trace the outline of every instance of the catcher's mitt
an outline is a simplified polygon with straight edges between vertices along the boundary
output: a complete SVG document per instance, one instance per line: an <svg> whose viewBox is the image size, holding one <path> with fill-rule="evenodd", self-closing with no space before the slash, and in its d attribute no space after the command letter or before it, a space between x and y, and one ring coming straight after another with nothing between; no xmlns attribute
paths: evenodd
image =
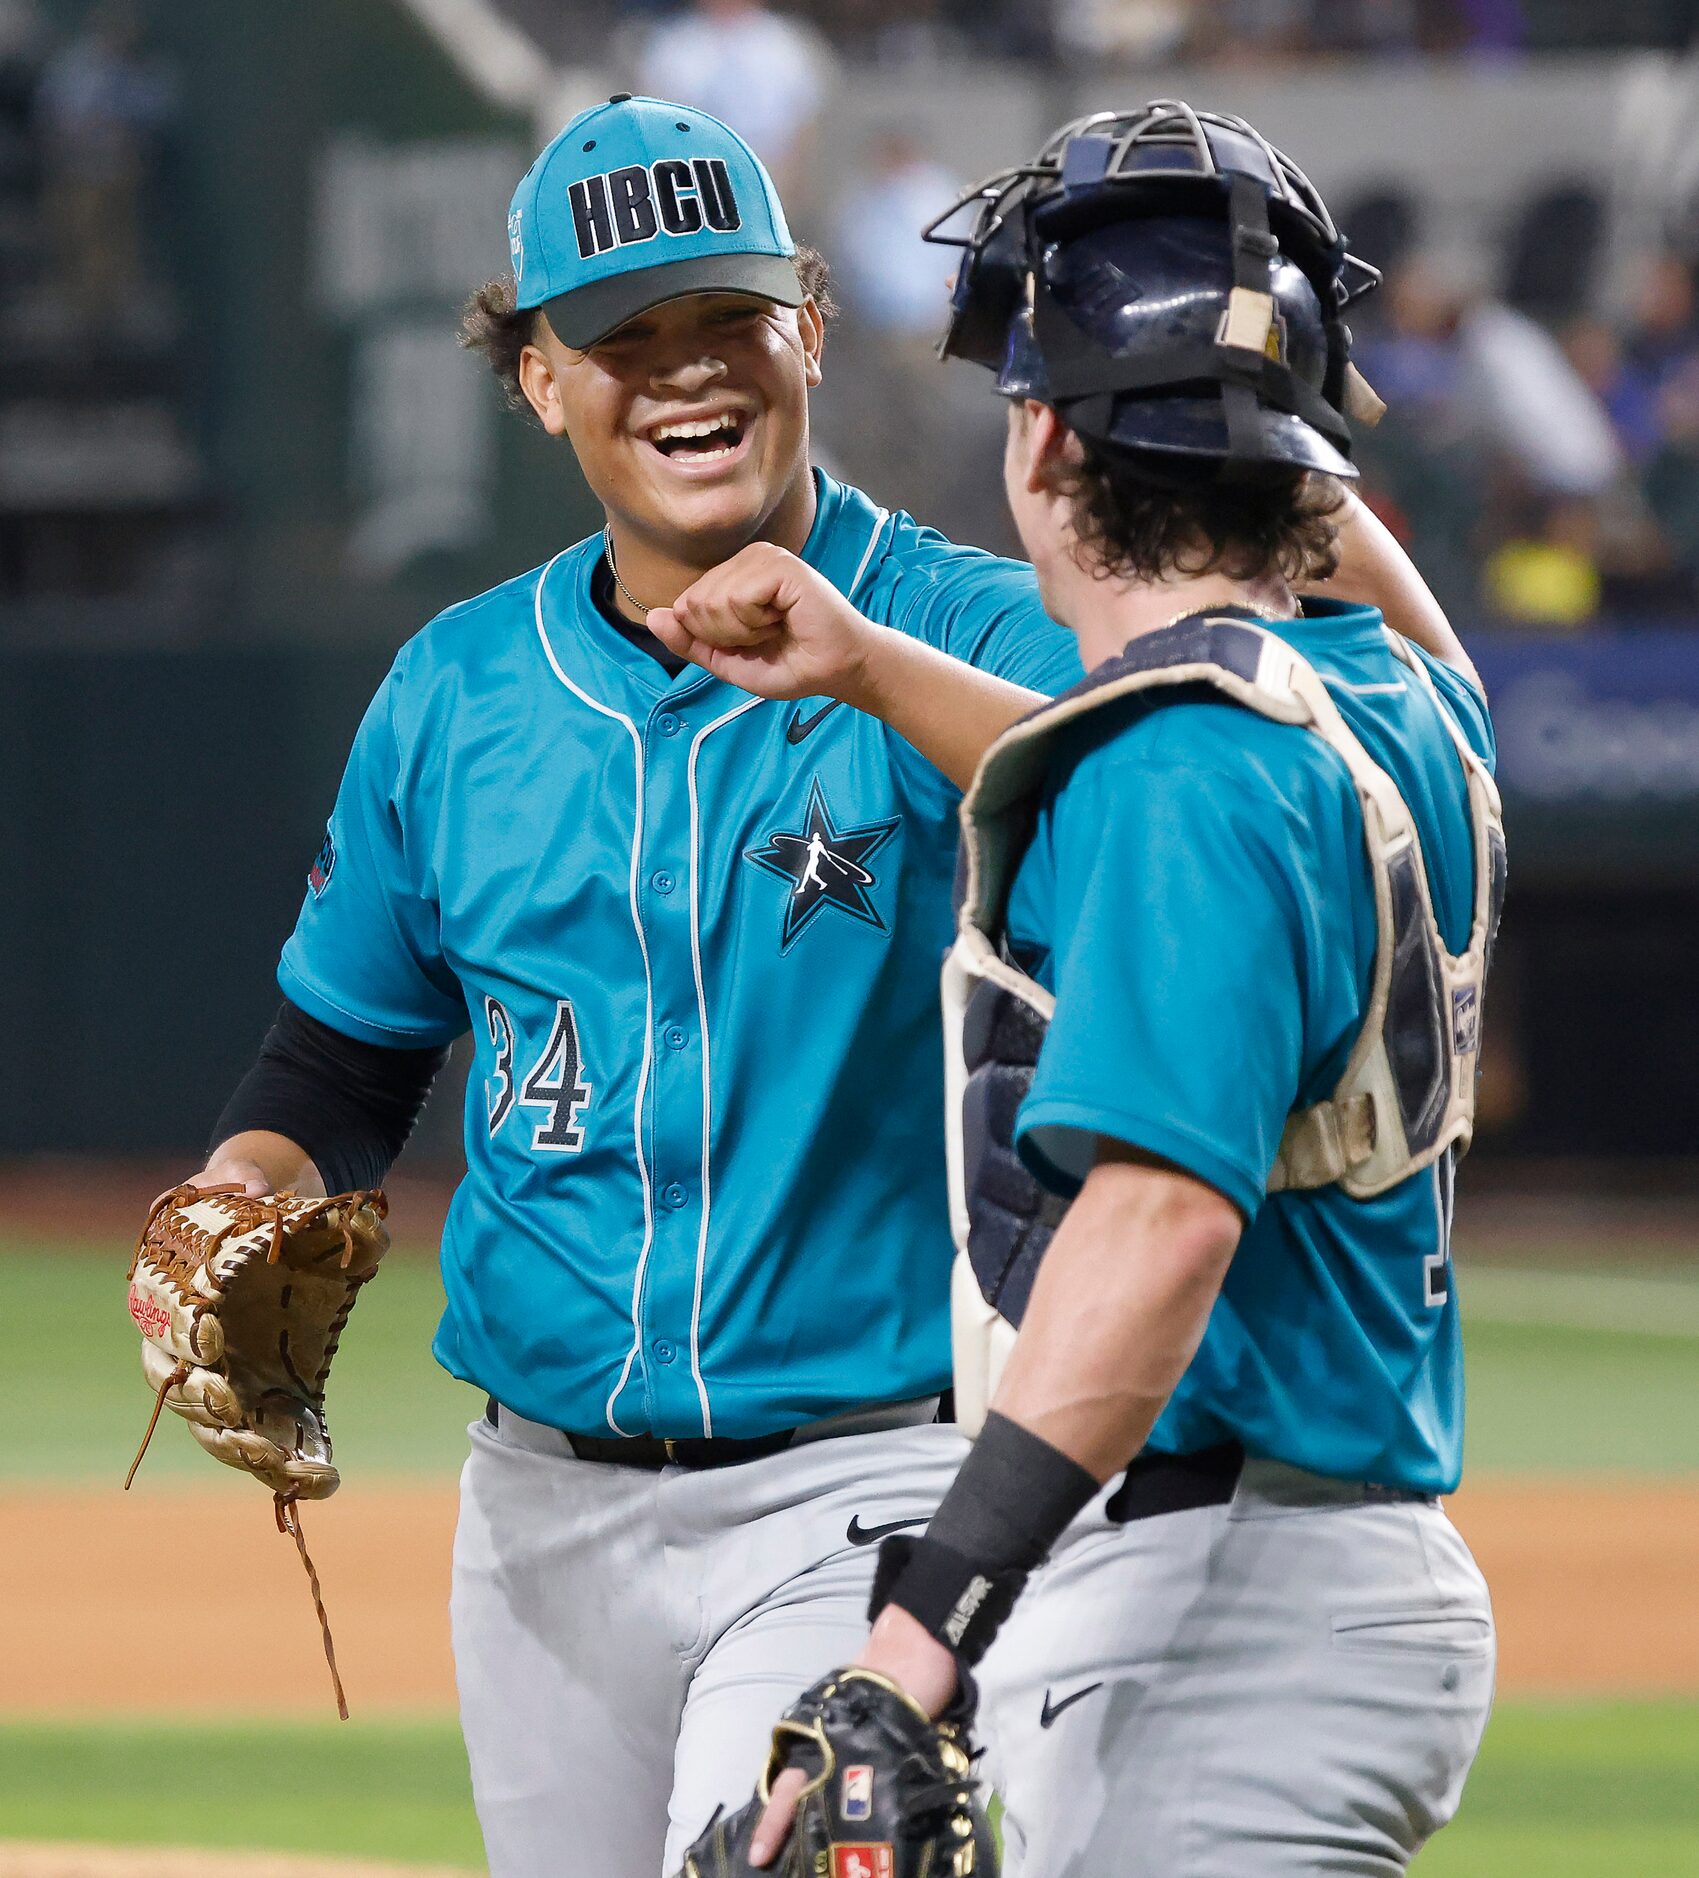
<svg viewBox="0 0 1699 1878"><path fill-rule="evenodd" d="M312 1200L286 1192L251 1198L234 1186L196 1188L191 1183L156 1200L136 1247L129 1274L128 1310L143 1334L143 1368L156 1397L154 1413L124 1486L129 1487L164 1406L184 1416L198 1442L218 1460L252 1473L274 1491L279 1527L297 1540L323 1614L294 1508L298 1500L327 1498L340 1484L325 1420L323 1391L351 1307L388 1247L385 1195L376 1191ZM326 1651L336 1675L327 1627Z"/></svg>
<svg viewBox="0 0 1699 1878"><path fill-rule="evenodd" d="M894 1684L868 1668L848 1668L833 1672L804 1693L779 1721L754 1800L734 1814L716 1817L686 1854L680 1878L757 1878L749 1859L750 1840L778 1774L789 1765L803 1768L808 1776L785 1847L765 1878L992 1878L999 1866L988 1822L976 1799L962 1720L933 1721Z"/></svg>

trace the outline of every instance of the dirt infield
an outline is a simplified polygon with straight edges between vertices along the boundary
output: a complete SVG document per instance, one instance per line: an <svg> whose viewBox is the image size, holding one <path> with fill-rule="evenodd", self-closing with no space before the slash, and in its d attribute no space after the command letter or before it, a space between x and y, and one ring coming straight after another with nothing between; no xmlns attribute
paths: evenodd
<svg viewBox="0 0 1699 1878"><path fill-rule="evenodd" d="M175 1848L140 1850L110 1847L0 1842L0 1878L471 1878L464 1868L429 1867L230 1851L198 1851Z"/></svg>
<svg viewBox="0 0 1699 1878"><path fill-rule="evenodd" d="M238 1477L197 1489L14 1491L0 1497L0 1713L71 1716L148 1713L331 1716L333 1707L308 1589L293 1547L276 1533L267 1497ZM1460 1495L1452 1510L1491 1580L1501 1629L1501 1686L1507 1693L1699 1693L1699 1483L1481 1482ZM454 1498L440 1487L356 1489L306 1511L307 1534L323 1583L351 1705L357 1714L448 1709L455 1700L445 1611Z"/></svg>

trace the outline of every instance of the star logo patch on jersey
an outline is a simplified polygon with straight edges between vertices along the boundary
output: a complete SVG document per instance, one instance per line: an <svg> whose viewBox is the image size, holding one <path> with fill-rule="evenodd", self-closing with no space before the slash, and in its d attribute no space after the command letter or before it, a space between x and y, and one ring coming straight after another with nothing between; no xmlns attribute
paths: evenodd
<svg viewBox="0 0 1699 1878"><path fill-rule="evenodd" d="M882 932L887 929L870 896L879 881L866 863L886 844L900 824L897 817L839 831L835 825L817 779L811 785L805 825L800 831L774 831L760 847L746 850L744 858L788 883L780 947L786 951L824 908L831 907Z"/></svg>

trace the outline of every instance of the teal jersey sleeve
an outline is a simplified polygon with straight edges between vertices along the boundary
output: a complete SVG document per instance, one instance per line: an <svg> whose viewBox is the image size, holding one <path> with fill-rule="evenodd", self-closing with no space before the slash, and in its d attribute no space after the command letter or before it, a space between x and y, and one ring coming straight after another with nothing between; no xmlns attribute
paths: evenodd
<svg viewBox="0 0 1699 1878"><path fill-rule="evenodd" d="M1496 770L1496 739L1485 696L1478 684L1453 667L1414 647L1433 680L1440 697L1470 745L1491 770Z"/></svg>
<svg viewBox="0 0 1699 1878"><path fill-rule="evenodd" d="M404 767L395 718L405 679L399 661L372 701L359 728L295 930L284 949L278 972L279 987L302 1009L343 1034L379 1045L418 1047L449 1042L469 1027L464 999L442 955L439 919L409 848Z"/></svg>
<svg viewBox="0 0 1699 1878"><path fill-rule="evenodd" d="M1072 634L1045 615L1031 566L945 543L937 536L937 551L923 563L903 624L915 636L978 669L1051 697L1078 681L1084 673Z"/></svg>
<svg viewBox="0 0 1699 1878"><path fill-rule="evenodd" d="M1145 736L1131 748L1111 746L1086 755L1048 812L1044 840L1054 872L1054 904L1068 913L1053 938L1049 965L1058 1003L1020 1123L1020 1148L1041 1179L1072 1192L1090 1169L1097 1136L1114 1138L1173 1163L1222 1193L1248 1217L1256 1210L1302 1075L1304 923L1319 913L1305 863L1304 831L1271 817L1240 775L1163 755Z"/></svg>

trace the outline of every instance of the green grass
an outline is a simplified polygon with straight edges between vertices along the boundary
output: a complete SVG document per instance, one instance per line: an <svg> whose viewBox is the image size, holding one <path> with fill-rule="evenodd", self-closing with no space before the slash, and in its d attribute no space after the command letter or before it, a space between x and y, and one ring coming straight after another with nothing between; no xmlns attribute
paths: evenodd
<svg viewBox="0 0 1699 1878"><path fill-rule="evenodd" d="M1485 1471L1678 1473L1699 1470L1699 1419L1691 1411L1694 1375L1699 1374L1699 1283L1679 1277L1581 1275L1469 1266L1460 1275L1469 1369L1469 1467ZM0 1241L0 1426L28 1433L0 1444L0 1480L110 1481L123 1475L149 1406L141 1378L136 1334L124 1309L122 1264L111 1251ZM447 1378L428 1353L442 1297L433 1259L396 1254L361 1299L337 1360L329 1401L337 1458L350 1480L386 1475L450 1477L464 1454L466 1424L481 1406L473 1392ZM207 1459L168 1415L146 1463L146 1477L206 1478Z"/></svg>
<svg viewBox="0 0 1699 1878"><path fill-rule="evenodd" d="M1670 1878L1699 1871L1699 1703L1650 1701L1559 1705L1501 1704L1493 1719L1456 1822L1416 1862L1419 1878Z"/></svg>
<svg viewBox="0 0 1699 1878"><path fill-rule="evenodd" d="M0 1727L0 1839L49 1839L137 1845L179 1844L325 1853L482 1868L482 1849L472 1809L464 1751L452 1722L381 1723L356 1720L346 1724L189 1725L163 1722Z"/></svg>
<svg viewBox="0 0 1699 1878"><path fill-rule="evenodd" d="M356 1722L345 1725L209 1726L157 1723L0 1727L0 1838L76 1839L131 1844L180 1843L366 1856L479 1867L480 1851L462 1749L452 1724ZM1699 1870L1699 1702L1552 1705L1506 1704L1496 1713L1457 1821L1417 1861L1420 1878L1667 1878ZM192 1805L170 1804L166 1796L192 1792Z"/></svg>
<svg viewBox="0 0 1699 1878"><path fill-rule="evenodd" d="M1464 1299L1467 1382L1466 1474L1481 1471L1564 1474L1585 1471L1677 1475L1699 1469L1699 1417L1694 1414L1695 1385L1699 1380L1699 1340L1471 1319Z"/></svg>
<svg viewBox="0 0 1699 1878"><path fill-rule="evenodd" d="M138 1336L125 1308L125 1258L105 1249L0 1241L0 1426L12 1432L0 1448L0 1481L121 1480L146 1422L150 1402L141 1373ZM465 1426L482 1408L482 1398L447 1376L430 1355L429 1345L442 1305L442 1289L433 1258L393 1253L358 1303L332 1373L329 1414L337 1461L350 1480L382 1474L452 1478L465 1454ZM144 1464L143 1479L172 1476L207 1479L208 1459L173 1416L166 1414Z"/></svg>

